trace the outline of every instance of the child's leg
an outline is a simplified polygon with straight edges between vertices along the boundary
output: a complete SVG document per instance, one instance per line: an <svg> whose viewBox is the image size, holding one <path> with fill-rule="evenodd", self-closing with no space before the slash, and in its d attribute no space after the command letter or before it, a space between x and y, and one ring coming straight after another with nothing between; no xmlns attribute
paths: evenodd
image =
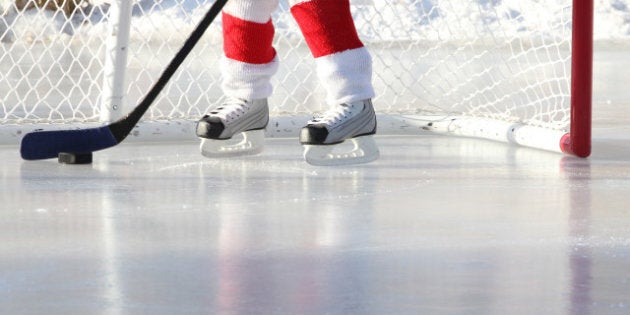
<svg viewBox="0 0 630 315"><path fill-rule="evenodd" d="M196 133L202 140L200 149L203 156L214 157L234 155L254 154L263 150L264 140L264 132L269 120L269 112L267 99L272 93L270 79L277 69L277 61L276 52L272 46L274 30L270 15L278 5L278 0L231 0L225 6L222 17L224 37L224 56L222 60L223 90L227 97L223 104L214 108L197 123Z"/></svg>
<svg viewBox="0 0 630 315"><path fill-rule="evenodd" d="M371 162L379 157L379 151L372 137L376 132L376 117L371 99L375 94L371 83L372 67L371 57L359 38L352 18L349 0L315 0L299 1L291 6L291 12L295 18L316 61L318 75L327 92L327 101L331 107L328 111L308 122L300 133L300 141L305 147L304 156L307 162L318 165L333 165ZM352 143L351 147L339 145L347 140Z"/></svg>

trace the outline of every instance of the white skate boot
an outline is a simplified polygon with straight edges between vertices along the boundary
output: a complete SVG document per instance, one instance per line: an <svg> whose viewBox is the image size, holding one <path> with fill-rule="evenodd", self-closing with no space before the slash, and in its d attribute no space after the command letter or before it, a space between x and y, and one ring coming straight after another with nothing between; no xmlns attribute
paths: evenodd
<svg viewBox="0 0 630 315"><path fill-rule="evenodd" d="M260 153L264 147L264 132L269 120L269 111L266 99L248 100L229 98L224 104L216 108L199 120L197 124L196 131L197 136L202 138L200 148L202 156L211 157L222 157L227 156L250 155Z"/></svg>
<svg viewBox="0 0 630 315"><path fill-rule="evenodd" d="M379 157L379 151L373 139L377 126L376 118L371 99L339 105L308 122L306 126L302 128L300 135L300 142L305 146L304 157L309 164L316 165L341 165L371 162ZM353 145L344 152L334 152L343 149L342 144L347 139Z"/></svg>

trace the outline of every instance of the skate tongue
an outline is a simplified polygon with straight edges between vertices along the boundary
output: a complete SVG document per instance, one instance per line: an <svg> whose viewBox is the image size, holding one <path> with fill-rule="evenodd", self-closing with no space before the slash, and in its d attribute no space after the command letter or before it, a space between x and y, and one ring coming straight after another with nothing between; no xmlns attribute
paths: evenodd
<svg viewBox="0 0 630 315"><path fill-rule="evenodd" d="M236 98L228 98L223 104L211 111L211 115L212 114L226 122L230 120L235 117L236 117L236 113L242 114L249 110L249 105L247 100Z"/></svg>
<svg viewBox="0 0 630 315"><path fill-rule="evenodd" d="M349 139L340 144L332 145L305 145L304 157L307 162L312 165L323 166L335 166L367 163L376 160L380 154L372 135L368 135Z"/></svg>
<svg viewBox="0 0 630 315"><path fill-rule="evenodd" d="M333 126L337 124L345 118L351 116L358 105L361 105L362 110L363 101L351 103L344 103L337 105L325 112L317 116L307 123L322 123Z"/></svg>

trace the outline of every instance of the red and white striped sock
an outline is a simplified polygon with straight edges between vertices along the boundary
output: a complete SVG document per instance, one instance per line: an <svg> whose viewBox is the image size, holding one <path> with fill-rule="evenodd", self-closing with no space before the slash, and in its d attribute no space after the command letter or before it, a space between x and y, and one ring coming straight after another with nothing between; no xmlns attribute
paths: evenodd
<svg viewBox="0 0 630 315"><path fill-rule="evenodd" d="M221 63L223 78L222 88L225 94L234 97L246 99L257 99L269 97L272 92L270 78L277 72L278 62L276 52L272 45L274 34L274 27L271 20L271 15L278 5L278 0L229 0L224 9L222 15L224 46L224 56Z"/></svg>
<svg viewBox="0 0 630 315"><path fill-rule="evenodd" d="M297 0L291 5L291 12L297 22L316 61L318 75L327 92L327 101L330 105L356 101L373 97L374 91L371 81L372 75L372 63L371 56L358 37L351 13L349 0L311 0L301 1Z"/></svg>

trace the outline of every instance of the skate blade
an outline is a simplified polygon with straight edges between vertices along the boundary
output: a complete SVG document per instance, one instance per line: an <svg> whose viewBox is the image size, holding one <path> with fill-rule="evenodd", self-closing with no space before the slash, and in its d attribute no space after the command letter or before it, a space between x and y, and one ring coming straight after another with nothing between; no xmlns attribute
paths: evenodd
<svg viewBox="0 0 630 315"><path fill-rule="evenodd" d="M202 139L200 146L200 150L202 155L209 158L215 158L237 156L253 155L261 153L264 148L264 130L254 130L248 131L235 135L232 139L223 140Z"/></svg>
<svg viewBox="0 0 630 315"><path fill-rule="evenodd" d="M329 166L346 165L366 163L376 160L380 154L375 142L372 136L363 136L346 140L344 143L333 145L305 145L304 158L308 164L320 166ZM346 142L351 142L352 147L349 151L343 152L335 152L347 147Z"/></svg>

